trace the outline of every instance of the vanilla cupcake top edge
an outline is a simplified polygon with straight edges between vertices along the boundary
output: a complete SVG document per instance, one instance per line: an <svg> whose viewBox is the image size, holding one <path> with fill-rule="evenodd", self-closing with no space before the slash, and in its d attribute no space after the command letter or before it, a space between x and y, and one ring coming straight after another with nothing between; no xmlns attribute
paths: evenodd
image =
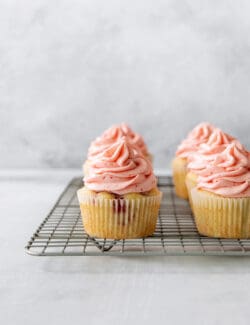
<svg viewBox="0 0 250 325"><path fill-rule="evenodd" d="M142 136L135 132L125 123L114 125L109 128L99 137L92 141L88 150L88 155L87 159L92 160L103 151L123 137L126 137L128 142L136 148L136 150L141 152L144 156L148 156L149 152L147 147Z"/></svg>
<svg viewBox="0 0 250 325"><path fill-rule="evenodd" d="M188 156L196 151L202 143L206 143L211 135L215 128L212 124L205 122L198 124L188 135L186 139L184 139L178 147L176 152L176 156L182 158L188 158Z"/></svg>
<svg viewBox="0 0 250 325"><path fill-rule="evenodd" d="M250 197L250 153L238 142L233 142L227 145L225 149L221 153L217 154L216 158L212 161L210 161L200 174L198 178L197 188L203 190L225 197L235 198L239 198Z"/></svg>
<svg viewBox="0 0 250 325"><path fill-rule="evenodd" d="M126 136L123 136L114 143L104 150L98 153L89 163L89 174L84 179L85 186L89 189L98 192L104 191L121 195L129 193L141 193L149 191L156 187L157 183L153 170L151 162L138 150L136 146L131 143Z"/></svg>

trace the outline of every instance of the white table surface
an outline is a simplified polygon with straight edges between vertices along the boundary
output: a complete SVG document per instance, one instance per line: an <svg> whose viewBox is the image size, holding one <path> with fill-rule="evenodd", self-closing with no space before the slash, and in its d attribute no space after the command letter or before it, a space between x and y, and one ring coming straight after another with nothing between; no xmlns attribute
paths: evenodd
<svg viewBox="0 0 250 325"><path fill-rule="evenodd" d="M1 230L0 235L0 324L113 324L238 324L250 324L250 257L240 257L34 257L25 254L24 249L25 244L53 204L55 200L71 177L78 175L80 171L72 170L28 171L0 171Z"/></svg>

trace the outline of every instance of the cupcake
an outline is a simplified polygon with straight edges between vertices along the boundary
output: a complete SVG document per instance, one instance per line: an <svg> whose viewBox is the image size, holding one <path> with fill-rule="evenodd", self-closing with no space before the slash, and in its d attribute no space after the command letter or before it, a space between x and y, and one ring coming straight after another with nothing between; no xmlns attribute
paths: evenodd
<svg viewBox="0 0 250 325"><path fill-rule="evenodd" d="M101 136L96 138L91 144L88 150L87 160L84 164L83 169L85 175L88 174L88 169L89 161L93 160L106 149L111 145L118 141L120 139L125 136L130 144L138 151L142 153L142 155L152 161L152 156L149 152L147 147L141 135L134 132L126 123L121 123L121 124L113 126L106 130Z"/></svg>
<svg viewBox="0 0 250 325"><path fill-rule="evenodd" d="M237 140L231 136L223 132L218 128L214 128L211 134L206 143L201 144L196 152L188 157L187 169L186 182L186 186L188 193L190 204L192 209L191 189L196 186L198 176L207 168L208 164L213 162L217 157L218 154L225 150L228 145L233 142L237 142Z"/></svg>
<svg viewBox="0 0 250 325"><path fill-rule="evenodd" d="M150 161L128 141L128 137L122 137L113 144L99 153L95 159L89 161L89 169L88 174L84 179L85 186L78 191L78 197L85 230L90 236L95 237L119 239L132 238L138 238L152 235L155 229L162 193L158 190L156 178L153 172L152 165Z"/></svg>
<svg viewBox="0 0 250 325"><path fill-rule="evenodd" d="M176 156L172 162L173 180L175 188L176 195L184 199L188 199L188 192L186 186L185 180L187 172L187 165L188 157L197 151L200 145L206 142L209 138L215 127L208 123L201 123L194 128L188 135L188 137L184 140L182 142L179 146L176 152Z"/></svg>
<svg viewBox="0 0 250 325"><path fill-rule="evenodd" d="M195 220L199 233L206 236L224 238L250 238L250 155L243 146L237 142L233 142L227 146L225 150L217 155L216 159L211 163L209 163L207 167L197 179L197 185L191 191Z"/></svg>

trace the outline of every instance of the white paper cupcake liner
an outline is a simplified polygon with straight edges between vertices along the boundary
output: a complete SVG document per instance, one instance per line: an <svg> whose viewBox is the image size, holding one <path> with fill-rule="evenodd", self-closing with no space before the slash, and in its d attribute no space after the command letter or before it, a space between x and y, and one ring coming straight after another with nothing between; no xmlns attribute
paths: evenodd
<svg viewBox="0 0 250 325"><path fill-rule="evenodd" d="M95 196L86 195L86 192L79 190L78 195L84 227L87 233L91 236L95 237L119 239L128 238L136 238L150 235L154 232L158 215L162 195L159 191L159 194L154 196L146 196L136 199L115 199L99 198Z"/></svg>
<svg viewBox="0 0 250 325"><path fill-rule="evenodd" d="M191 193L193 206L193 210L197 227L200 233L208 236L224 238L250 238L250 198L230 198L224 197L205 191L198 190L197 188L192 188Z"/></svg>

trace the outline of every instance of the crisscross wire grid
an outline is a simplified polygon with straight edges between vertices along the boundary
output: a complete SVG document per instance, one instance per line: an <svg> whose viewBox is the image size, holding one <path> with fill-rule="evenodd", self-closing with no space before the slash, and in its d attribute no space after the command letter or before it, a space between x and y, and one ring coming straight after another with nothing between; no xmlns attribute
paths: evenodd
<svg viewBox="0 0 250 325"><path fill-rule="evenodd" d="M250 255L250 240L242 239L222 239L210 238L200 235L197 231L190 207L188 202L175 196L171 177L161 175L158 179L158 186L163 193L163 197L156 228L154 234L150 237L138 239L114 240L89 237L83 228L76 192L83 185L81 178L75 178L68 185L48 215L38 228L30 240L25 248L27 253L32 255L45 256L102 255L131 255L135 256L154 255Z"/></svg>

